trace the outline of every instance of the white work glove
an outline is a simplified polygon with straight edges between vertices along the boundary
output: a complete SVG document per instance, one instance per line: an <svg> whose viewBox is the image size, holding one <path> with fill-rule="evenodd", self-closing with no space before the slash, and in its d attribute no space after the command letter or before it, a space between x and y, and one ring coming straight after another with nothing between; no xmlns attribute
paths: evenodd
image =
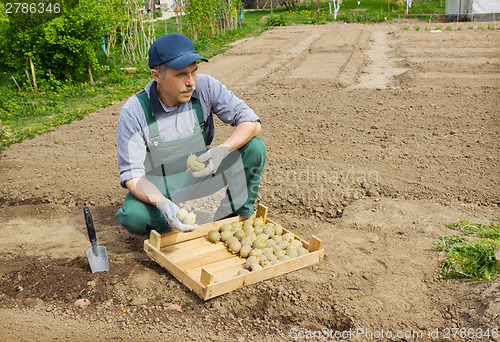
<svg viewBox="0 0 500 342"><path fill-rule="evenodd" d="M186 171L194 177L204 177L215 173L219 167L223 160L229 153L229 147L224 145L220 145L215 147L209 149L209 150L198 157L198 161L206 164L205 168L200 171L195 171L190 168Z"/></svg>
<svg viewBox="0 0 500 342"><path fill-rule="evenodd" d="M197 225L190 225L184 224L179 220L177 216L177 212L179 211L179 207L167 198L163 198L157 202L156 206L162 213L165 217L170 226L182 232L189 232L194 231L197 227Z"/></svg>

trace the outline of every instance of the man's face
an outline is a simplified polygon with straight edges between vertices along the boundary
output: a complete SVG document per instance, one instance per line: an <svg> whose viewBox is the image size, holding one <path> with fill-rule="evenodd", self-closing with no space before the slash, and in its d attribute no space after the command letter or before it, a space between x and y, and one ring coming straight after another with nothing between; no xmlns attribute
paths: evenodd
<svg viewBox="0 0 500 342"><path fill-rule="evenodd" d="M161 101L168 106L173 107L189 101L194 91L197 77L197 71L198 69L197 62L194 62L182 69L177 69L167 68L164 78L157 70L153 69L150 71L157 84L157 91Z"/></svg>

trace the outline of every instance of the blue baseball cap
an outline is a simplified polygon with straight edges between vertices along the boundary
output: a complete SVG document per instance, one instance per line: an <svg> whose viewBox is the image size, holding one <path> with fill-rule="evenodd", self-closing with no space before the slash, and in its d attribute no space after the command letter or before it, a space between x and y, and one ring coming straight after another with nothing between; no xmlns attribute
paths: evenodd
<svg viewBox="0 0 500 342"><path fill-rule="evenodd" d="M202 60L208 63L208 59L200 56L196 53L194 46L191 40L183 34L177 33L170 33L158 38L151 46L149 50L149 62L148 64L151 69L158 65L162 64L170 68L177 69L181 69L198 60Z"/></svg>

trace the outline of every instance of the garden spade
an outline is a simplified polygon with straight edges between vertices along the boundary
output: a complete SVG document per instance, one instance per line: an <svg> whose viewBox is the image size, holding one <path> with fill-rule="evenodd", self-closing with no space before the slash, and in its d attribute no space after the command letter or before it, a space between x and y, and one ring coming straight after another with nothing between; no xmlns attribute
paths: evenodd
<svg viewBox="0 0 500 342"><path fill-rule="evenodd" d="M105 246L98 246L96 240L96 236L92 218L90 212L89 208L86 206L83 208L85 220L90 241L92 246L86 253L91 269L92 273L103 271L109 271L109 266L107 254Z"/></svg>

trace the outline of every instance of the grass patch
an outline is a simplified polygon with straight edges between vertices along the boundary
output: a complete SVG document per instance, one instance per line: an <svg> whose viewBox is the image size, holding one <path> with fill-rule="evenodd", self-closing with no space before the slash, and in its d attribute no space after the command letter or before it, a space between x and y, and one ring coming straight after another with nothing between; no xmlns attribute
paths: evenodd
<svg viewBox="0 0 500 342"><path fill-rule="evenodd" d="M441 251L446 252L447 258L443 263L442 268L442 278L460 278L473 281L483 280L487 282L498 278L500 271L500 264L495 258L495 250L500 248L500 235L499 218L495 218L488 224L481 224L466 220L460 220L454 224L446 225L446 227L462 234L458 235L446 236L441 236L435 246Z"/></svg>

